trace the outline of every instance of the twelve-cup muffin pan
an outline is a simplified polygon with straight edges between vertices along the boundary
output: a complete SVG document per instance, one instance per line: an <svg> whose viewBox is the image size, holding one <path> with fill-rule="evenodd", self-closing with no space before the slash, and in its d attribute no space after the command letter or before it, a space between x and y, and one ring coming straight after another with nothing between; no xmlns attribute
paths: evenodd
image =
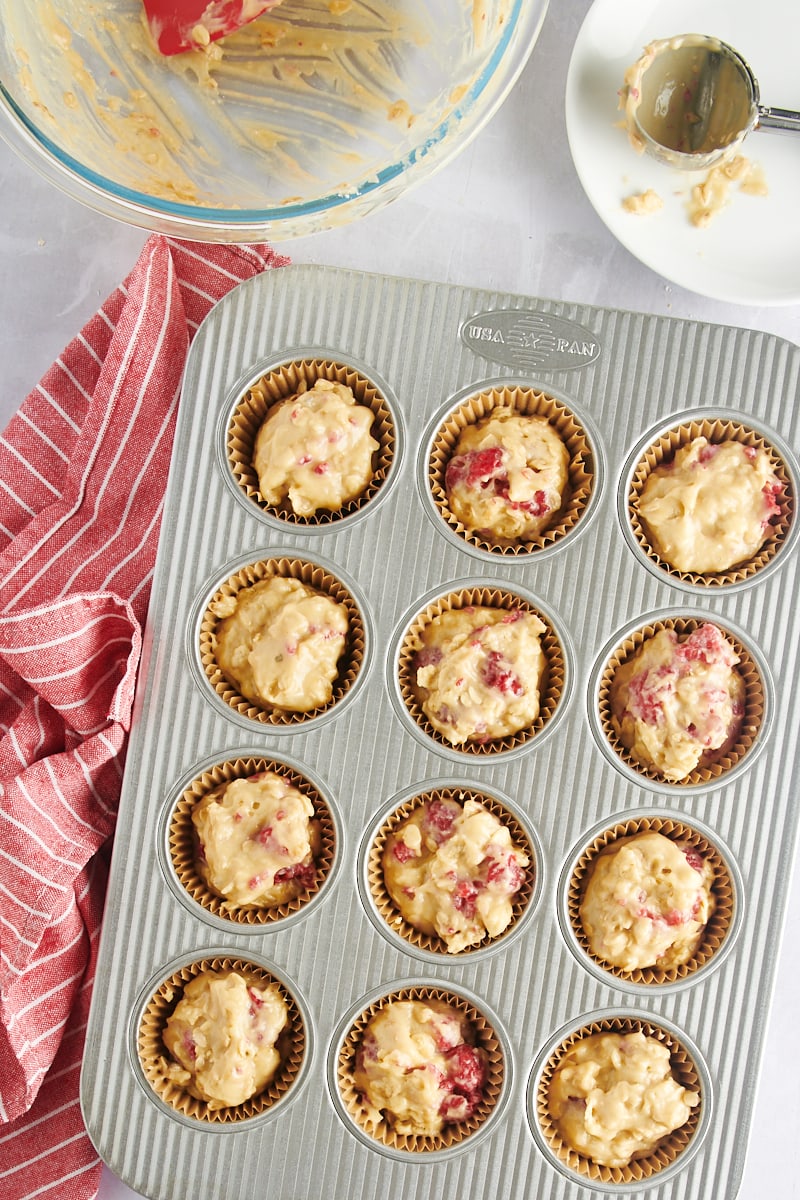
<svg viewBox="0 0 800 1200"><path fill-rule="evenodd" d="M786 599L796 593L800 349L767 333L323 267L289 267L250 279L216 305L194 338L185 375L125 774L81 1085L85 1124L102 1157L133 1189L158 1200L250 1200L255 1194L374 1198L638 1196L733 1197L739 1187L798 827L795 780L799 637ZM474 796L506 818L527 859L526 876L507 933L460 953L404 927L380 879L380 848L393 824L429 796ZM609 671L653 629L692 630L707 621L719 626L740 654L746 689L744 730L736 745L679 784L643 769L614 738L607 695ZM782 482L781 514L757 564L711 580L672 572L650 551L636 513L637 488L653 464L698 428L769 447ZM694 959L676 971L615 972L590 956L576 916L591 856L640 830L655 829L696 848L712 861L718 908ZM540 716L530 729L491 745L453 746L428 724L413 685L413 656L426 622L442 611L485 604L539 616L546 661ZM586 1033L643 1029L668 1047L675 1075L700 1095L689 1124L624 1171L597 1167L563 1145L547 1111L547 1081L566 1048ZM401 1138L366 1114L352 1076L360 1031L371 1015L396 997L435 997L465 1013L488 1064L485 1098L466 1126L431 1141ZM351 628L331 703L288 720L237 694L214 665L214 600L273 574L310 583L345 603ZM273 769L305 793L317 814L320 870L315 884L270 915L230 907L209 891L196 868L189 812L194 799L236 777ZM254 1102L214 1116L174 1086L160 1038L163 1022L186 980L210 963L275 983L289 1008L279 1076ZM301 521L261 501L248 450L266 406L318 376L350 382L375 414L376 474L363 498L336 516ZM552 527L521 548L470 535L448 511L444 485L447 447L465 423L500 403L555 421L570 451L567 499Z"/></svg>

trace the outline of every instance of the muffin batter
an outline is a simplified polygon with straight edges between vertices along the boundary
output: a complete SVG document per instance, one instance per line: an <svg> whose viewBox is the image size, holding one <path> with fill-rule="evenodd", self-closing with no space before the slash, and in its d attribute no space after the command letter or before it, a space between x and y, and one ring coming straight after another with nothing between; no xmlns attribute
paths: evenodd
<svg viewBox="0 0 800 1200"><path fill-rule="evenodd" d="M537 537L555 518L561 509L568 479L569 455L565 444L546 418L520 414L511 409L499 409L490 416L465 428L460 435L445 472L445 486L450 510L468 532L476 532L495 545L509 545Z"/></svg>
<svg viewBox="0 0 800 1200"><path fill-rule="evenodd" d="M451 744L458 746L468 742L483 742L515 733L531 725L538 716L540 704L539 692L545 664L540 638L546 627L535 614L523 610L471 607L447 610L427 623L422 636L423 645L415 659L416 683L421 706L433 727Z"/></svg>
<svg viewBox="0 0 800 1200"><path fill-rule="evenodd" d="M380 446L370 433L375 417L370 408L357 404L351 388L341 383L319 378L311 389L287 398L271 408L256 437L253 461L262 497L267 504L277 506L287 499L297 516L312 516L319 510L337 511L365 490L373 477L373 456Z"/></svg>
<svg viewBox="0 0 800 1200"><path fill-rule="evenodd" d="M260 705L295 712L307 712L330 703L349 624L346 608L330 597L290 577L271 576L214 603L213 612L220 618L216 635L216 660L221 670L246 698Z"/></svg>
<svg viewBox="0 0 800 1200"><path fill-rule="evenodd" d="M387 840L383 855L383 869L386 888L405 920L423 933L442 937L450 954L478 944L486 937L498 937L507 927L513 918L513 899L523 885L529 860L525 853L513 845L508 829L478 802L470 799L461 804L454 799L436 798L418 807Z"/></svg>
<svg viewBox="0 0 800 1200"><path fill-rule="evenodd" d="M677 843L657 832L646 832L613 844L599 855L593 866L580 909L580 915L591 952L604 962L627 971L656 966L665 969L684 963L694 955L714 906L711 888L714 877L712 865L691 848Z"/></svg>
<svg viewBox="0 0 800 1200"><path fill-rule="evenodd" d="M164 1043L176 1062L168 1067L172 1081L215 1110L242 1104L263 1089L275 1075L280 1065L280 1055L275 1043L288 1021L287 1007L276 985L255 986L237 973L207 971L198 975L187 983L182 997L166 1024L163 1036Z"/></svg>
<svg viewBox="0 0 800 1200"><path fill-rule="evenodd" d="M602 1033L583 1037L567 1051L553 1075L549 1090L550 1113L564 1142L580 1154L599 1164L611 1167L621 1167L650 1153L662 1139L686 1123L700 1096L682 1087L672 1076L669 1049L656 1038L633 1032L628 1034Z"/></svg>
<svg viewBox="0 0 800 1200"><path fill-rule="evenodd" d="M267 771L247 778L235 779L222 788L205 795L194 808L192 817L198 840L198 869L210 888L231 904L276 907L289 901L314 884L316 876L314 853L319 850L319 828L310 799L278 773Z"/></svg>
<svg viewBox="0 0 800 1200"><path fill-rule="evenodd" d="M373 1120L387 1120L399 1135L438 1135L449 1124L468 1120L482 1102L487 1069L481 1051L471 1044L472 1032L468 1021L456 1008L440 1001L391 1001L375 1014L367 1024L357 1056L354 1079Z"/></svg>
<svg viewBox="0 0 800 1200"><path fill-rule="evenodd" d="M646 640L631 660L617 668L611 687L612 722L622 742L638 761L654 768L669 781L680 782L717 751L734 741L743 717L744 682L736 667L739 657L716 625L706 622L681 642L673 629L665 628Z"/></svg>
<svg viewBox="0 0 800 1200"><path fill-rule="evenodd" d="M753 557L760 549L769 534L772 522L780 513L781 484L774 472L767 451L732 440L712 444L702 435L679 449L672 460L654 469L648 477L638 503L638 510L654 548L666 562L681 571L703 573L726 570Z"/></svg>

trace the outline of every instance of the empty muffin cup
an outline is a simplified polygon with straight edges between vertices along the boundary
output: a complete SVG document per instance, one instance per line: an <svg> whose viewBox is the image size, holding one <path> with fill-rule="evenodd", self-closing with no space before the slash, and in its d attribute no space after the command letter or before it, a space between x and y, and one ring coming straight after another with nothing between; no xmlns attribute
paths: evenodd
<svg viewBox="0 0 800 1200"><path fill-rule="evenodd" d="M643 779L679 788L710 786L739 767L755 750L764 731L766 714L766 681L754 654L729 627L704 617L675 615L652 621L625 636L601 667L597 692L597 714L601 736L615 759ZM689 718L675 706L684 671L691 672L691 659L709 660L719 658L725 671L712 703L698 682L697 714ZM675 695L667 690L665 674L673 671ZM674 709L674 720L667 720L667 709ZM653 654L652 663L642 656Z"/></svg>
<svg viewBox="0 0 800 1200"><path fill-rule="evenodd" d="M161 1102L180 1116L209 1124L231 1126L266 1115L285 1098L301 1076L308 1050L308 1031L297 1001L285 984L265 967L249 960L223 954L217 954L195 960L175 970L156 986L144 1005L135 1035L139 1065L145 1079ZM282 1012L283 1025L274 1044L277 1061L270 1078L249 1097L233 1105L214 1099L205 1088L199 1088L189 1072L173 1056L164 1040L168 1027L190 984L211 976L224 978L234 976L238 987L244 988L250 1009L260 1007L266 992ZM184 1032L184 1041L191 1036ZM247 1052L243 1058L253 1058Z"/></svg>
<svg viewBox="0 0 800 1200"><path fill-rule="evenodd" d="M315 902L332 873L338 848L337 827L329 804L318 787L301 772L281 761L250 755L216 763L199 774L182 791L172 809L167 832L169 858L177 880L186 896L212 916L256 931L288 919ZM274 847L280 858L270 857L272 830L255 812L252 820L242 820L237 812L231 819L233 828L238 817L249 841L262 848L265 866L281 865L273 878L247 879L251 874L265 868L249 853L240 867L229 858L228 829L222 829L217 856L222 862L218 865L203 841L193 818L200 806L221 798L234 781L254 781L266 775L305 801L311 811L305 814L305 828L298 828L297 818L293 813L281 814L293 821L289 836ZM286 845L292 841L303 843L289 863ZM309 850L301 859L299 855L307 840ZM248 892L260 893L260 898L250 900Z"/></svg>
<svg viewBox="0 0 800 1200"><path fill-rule="evenodd" d="M414 794L394 807L372 836L365 856L365 878L375 912L386 929L414 949L433 955L468 957L502 943L514 934L535 898L540 870L537 851L531 836L511 809L495 796L474 787L436 786ZM413 887L414 900L403 904L405 873L418 862L422 863ZM416 844L419 832L423 858L415 858L407 842ZM446 871L459 872L451 892L446 885ZM404 827L411 829L408 842L402 839ZM391 879L391 867L396 864L398 876Z"/></svg>
<svg viewBox="0 0 800 1200"><path fill-rule="evenodd" d="M528 1112L532 1130L548 1156L567 1176L604 1191L661 1183L688 1161L706 1129L711 1100L707 1073L696 1052L684 1036L654 1018L624 1013L600 1014L559 1037L544 1052L531 1074L528 1095ZM584 1128L591 1136L584 1142L583 1114L588 1108L576 1085L573 1097L563 1093L572 1089L558 1075L563 1068L570 1069L570 1057L577 1055L597 1065L583 1079L591 1085L591 1106L598 1119ZM609 1104L608 1121L603 1122L603 1094L606 1085L613 1088L614 1068L608 1048L595 1039L611 1034L618 1049L612 1053L624 1061L624 1095L632 1110L621 1120L615 1120L618 1099ZM666 1091L667 1108L656 1114L651 1103L636 1103L654 1088ZM658 1137L658 1125L679 1122L675 1128ZM615 1129L623 1135L621 1139L614 1137ZM662 1077L656 1085L655 1072Z"/></svg>
<svg viewBox="0 0 800 1200"><path fill-rule="evenodd" d="M427 482L436 509L450 530L479 551L495 555L528 556L563 541L587 512L597 487L597 463L586 429L565 403L528 385L494 386L469 397L450 412L434 436L427 463Z"/></svg>
<svg viewBox="0 0 800 1200"><path fill-rule="evenodd" d="M661 987L690 980L714 961L733 934L739 901L729 865L716 845L696 826L671 815L632 816L609 825L586 845L572 864L563 897L568 924L577 945L586 957L604 973L625 984ZM600 862L603 879L594 872ZM616 856L626 847L622 859ZM589 889L594 876L595 889Z"/></svg>
<svg viewBox="0 0 800 1200"><path fill-rule="evenodd" d="M201 615L199 629L199 658L202 671L215 696L240 716L272 727L289 729L328 713L351 692L366 664L366 629L363 615L351 591L333 572L320 563L284 556L249 563L219 583ZM295 624L279 639L280 622L271 618L268 637L261 638L261 630L246 632L241 651L235 646L232 653L248 670L254 654L259 654L259 670L266 681L265 688L279 689L275 697L254 694L247 679L247 694L242 690L243 684L220 665L220 640L224 622L237 612L237 606L250 600L271 581L290 581L279 585L282 593L291 587L287 605L311 603L315 609L304 616L301 626L305 643L299 656ZM291 694L283 692L286 686L291 685Z"/></svg>
<svg viewBox="0 0 800 1200"><path fill-rule="evenodd" d="M638 456L631 469L625 511L635 544L647 562L681 583L703 590L744 584L771 565L787 541L794 516L795 486L785 458L766 435L729 417L699 416L664 430Z"/></svg>
<svg viewBox="0 0 800 1200"><path fill-rule="evenodd" d="M462 587L435 599L415 615L398 643L397 680L402 703L415 728L453 754L487 758L526 747L551 724L569 686L565 646L550 617L531 600L497 585L478 585ZM458 674L461 657L475 685ZM469 662L474 649L478 660ZM442 649L437 645L442 633Z"/></svg>
<svg viewBox="0 0 800 1200"><path fill-rule="evenodd" d="M250 384L233 409L225 433L225 451L229 468L241 494L257 509L298 530L327 527L359 513L386 486L398 448L398 428L388 401L380 387L354 366L327 358L305 358L278 365ZM289 404L294 398L314 407L290 419Z"/></svg>
<svg viewBox="0 0 800 1200"><path fill-rule="evenodd" d="M336 1089L344 1116L365 1141L392 1155L420 1158L464 1149L485 1130L488 1122L498 1115L511 1069L500 1037L485 1013L469 998L443 984L409 984L387 993L364 1006L346 1030L332 1063ZM385 1107L377 1108L364 1091L364 1055L372 1057L373 1020L386 1021L395 1005L433 1010L443 1018L443 1036L432 1037L428 1048L435 1059L444 1098L436 1097L446 1111L444 1123L435 1132L407 1131L402 1120ZM427 1112L428 1095L417 1095L403 1112L407 1122ZM400 1082L424 1078L425 1072L401 1072Z"/></svg>

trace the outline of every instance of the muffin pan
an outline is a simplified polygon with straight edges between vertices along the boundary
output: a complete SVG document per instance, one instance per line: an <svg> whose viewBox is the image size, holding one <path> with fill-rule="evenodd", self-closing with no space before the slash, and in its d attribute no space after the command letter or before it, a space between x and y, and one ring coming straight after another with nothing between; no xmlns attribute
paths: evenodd
<svg viewBox="0 0 800 1200"><path fill-rule="evenodd" d="M439 1197L632 1195L653 1200L678 1183L684 1200L735 1197L740 1182L798 826L795 779L800 630L788 620L786 598L796 593L800 349L765 333L326 268L289 267L250 279L215 306L195 337L187 363L121 802L81 1085L86 1126L102 1158L132 1189L159 1200L248 1200L265 1188L284 1196ZM531 863L507 933L458 955L402 927L376 873L381 838L421 796L461 793L506 814ZM608 734L608 669L651 628L691 629L704 620L719 625L742 657L747 688L744 734L727 755L677 785L638 769ZM635 512L636 490L652 464L694 429L724 431L773 451L783 485L780 517L759 560L707 583L663 569L643 543ZM614 839L651 827L702 849L712 857L719 905L694 962L676 972L614 973L590 957L575 920L586 863ZM542 711L534 725L494 745L451 746L426 726L413 686L413 648L426 619L445 608L484 603L533 611L545 624ZM676 1072L701 1093L690 1123L630 1170L597 1169L561 1145L542 1098L561 1048L586 1031L644 1028L669 1046ZM485 1100L467 1125L434 1142L408 1144L365 1115L352 1080L354 1048L367 1016L394 997L445 997L467 1013L491 1065ZM213 600L270 574L289 576L336 594L348 610L350 631L330 705L286 718L239 697L215 668ZM278 771L309 795L321 828L317 883L276 913L230 912L204 886L192 862L191 803L226 780L265 769ZM279 1079L250 1104L212 1116L165 1081L159 1031L186 980L208 962L277 982L293 1013ZM563 520L524 548L500 549L464 534L449 514L442 486L446 442L498 401L554 417L570 441L570 489ZM352 380L375 415L375 476L361 500L311 522L263 505L247 462L259 414L289 386L318 377Z"/></svg>

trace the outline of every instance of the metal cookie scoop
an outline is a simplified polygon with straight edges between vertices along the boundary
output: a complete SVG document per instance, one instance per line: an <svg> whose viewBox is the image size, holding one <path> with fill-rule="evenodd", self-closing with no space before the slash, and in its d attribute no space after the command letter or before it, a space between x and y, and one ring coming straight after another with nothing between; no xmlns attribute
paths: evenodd
<svg viewBox="0 0 800 1200"><path fill-rule="evenodd" d="M689 170L704 169L732 151L752 129L762 128L800 131L800 112L761 105L759 85L749 65L737 51L718 39L696 33L653 42L626 74L623 97L631 140L640 148L673 167Z"/></svg>

